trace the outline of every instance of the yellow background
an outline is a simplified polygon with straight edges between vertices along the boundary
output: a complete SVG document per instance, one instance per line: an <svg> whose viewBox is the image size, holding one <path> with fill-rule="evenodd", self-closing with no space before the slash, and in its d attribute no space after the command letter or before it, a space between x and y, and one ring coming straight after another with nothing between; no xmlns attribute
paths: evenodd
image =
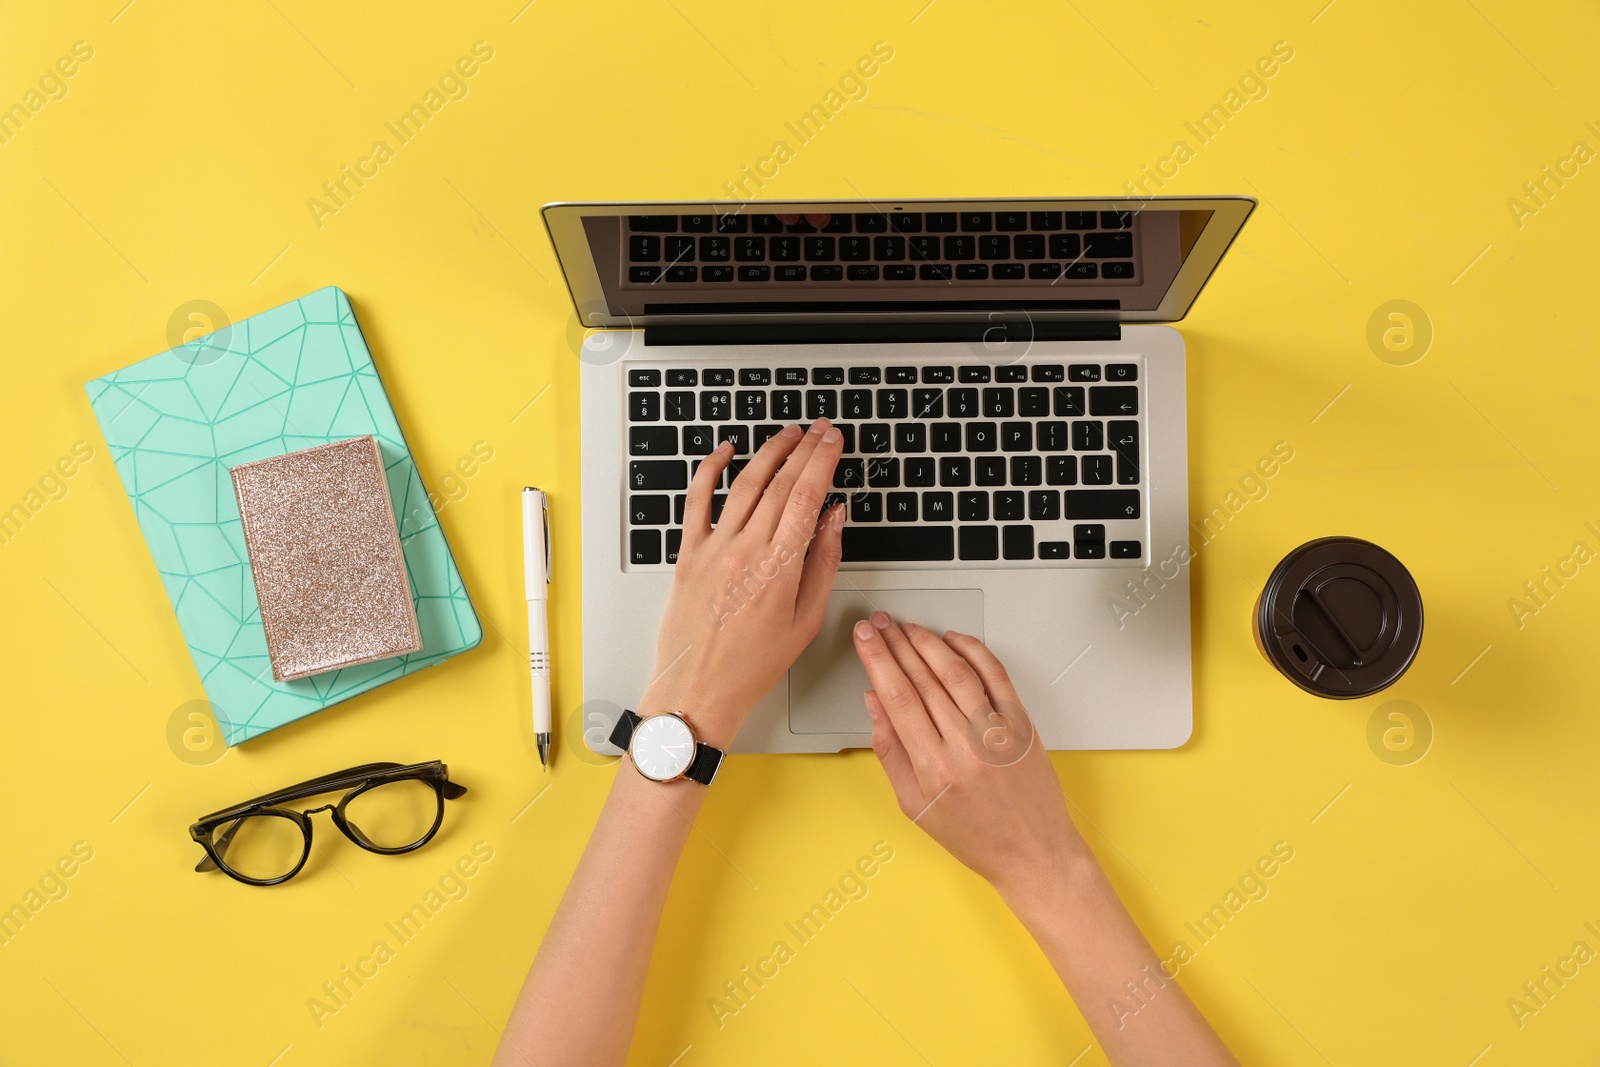
<svg viewBox="0 0 1600 1067"><path fill-rule="evenodd" d="M1591 1054L1600 1020L1600 965L1586 966L1518 1029L1506 1001L1599 927L1593 635L1600 620L1600 564L1587 564L1519 628L1507 602L1581 541L1600 550L1593 323L1600 163L1591 162L1518 227L1506 202L1581 140L1600 150L1593 5L1342 0L1184 9L1104 4L715 5L701 0L370 5L368 10L296 0L109 0L0 10L0 105L10 106L81 39L95 54L0 150L1 509L20 502L80 439L96 456L0 550L0 642L5 666L0 907L20 900L80 840L94 856L0 951L0 1059L12 1064L483 1064L612 777L579 750L577 329L538 211L553 199L712 198L778 141L880 39L895 55L766 188L767 197L1115 194L1184 139L1195 151L1165 192L1255 194L1263 203L1189 318L1191 509L1198 518L1281 440L1295 457L1199 554L1194 570L1196 736L1180 751L1055 756L1080 823L1143 927L1164 953L1279 840L1295 855L1182 973L1183 984L1244 1061L1259 1063L1559 1064ZM204 298L237 320L328 284L349 292L487 629L481 649L195 766L168 723L203 694L80 384L165 348L173 310ZM673 885L633 1051L636 1064L1104 1062L1043 960L991 894L900 817L870 753L830 758L735 758L717 785ZM1246 624L1254 592L1286 549L1333 532L1373 538L1410 565L1427 599L1427 633L1416 666L1390 693L1342 704L1302 695L1259 658ZM225 803L354 762L443 758L469 790L435 844L405 859L367 855L318 821L320 854L292 884L265 891L194 873L188 822ZM516 488L550 486L556 523L553 611L560 752L554 773L540 776L528 731ZM895 858L720 1030L706 1004L881 839ZM428 126L319 229L306 204L481 39L495 54ZM480 840L494 851L467 887L319 1028L307 1005ZM1367 318L1392 298L1420 304L1436 333L1424 359L1395 367L1368 348ZM1420 706L1435 736L1420 762L1391 766L1368 747L1368 718L1393 698ZM1281 40L1295 53L1208 145L1185 131ZM451 473L480 441L494 454L470 479Z"/></svg>

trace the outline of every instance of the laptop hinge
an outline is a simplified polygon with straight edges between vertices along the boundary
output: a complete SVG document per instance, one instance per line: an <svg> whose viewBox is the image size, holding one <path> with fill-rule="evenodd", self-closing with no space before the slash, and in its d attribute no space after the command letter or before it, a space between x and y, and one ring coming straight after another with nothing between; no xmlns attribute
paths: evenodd
<svg viewBox="0 0 1600 1067"><path fill-rule="evenodd" d="M864 322L669 324L648 325L644 329L644 343L648 346L688 346L742 344L856 344L902 342L963 342L990 346L1045 341L1120 341L1120 322L1095 320L1043 321L1009 320L974 322Z"/></svg>

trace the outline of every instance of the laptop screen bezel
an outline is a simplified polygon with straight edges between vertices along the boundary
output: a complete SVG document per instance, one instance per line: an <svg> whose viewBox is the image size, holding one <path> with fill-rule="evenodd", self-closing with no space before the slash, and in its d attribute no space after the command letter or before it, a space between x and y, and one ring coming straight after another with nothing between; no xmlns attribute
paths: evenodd
<svg viewBox="0 0 1600 1067"><path fill-rule="evenodd" d="M899 209L923 212L1016 210L1037 211L1088 211L1203 210L1212 213L1157 307L1142 310L1026 308L1027 316L1038 321L1092 321L1134 323L1178 322L1185 316L1257 204L1250 196L1115 198L908 199L889 201L848 200L597 202L553 202L541 210L582 328L637 328L668 324L692 324L938 321L962 323L990 321L995 312L1020 305L1002 301L991 307L961 308L940 300L917 300L914 308L839 310L837 304L815 311L794 309L745 311L732 304L714 313L613 314L582 221L587 216L611 216L749 212L799 214L889 212ZM801 290L795 303L827 304L827 291ZM971 290L962 292L962 300L973 300ZM893 295L904 300L904 290Z"/></svg>

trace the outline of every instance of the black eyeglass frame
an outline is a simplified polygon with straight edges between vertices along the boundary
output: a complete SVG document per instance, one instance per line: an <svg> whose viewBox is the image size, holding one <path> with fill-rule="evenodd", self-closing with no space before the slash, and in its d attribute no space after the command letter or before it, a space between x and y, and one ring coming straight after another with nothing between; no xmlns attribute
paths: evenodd
<svg viewBox="0 0 1600 1067"><path fill-rule="evenodd" d="M196 872L219 870L238 881L249 885L266 886L281 884L298 874L310 857L312 845L312 815L327 809L338 829L358 846L381 855L400 855L416 850L429 842L442 826L445 799L456 799L468 792L466 787L449 780L447 766L439 760L409 765L387 762L371 763L320 776L203 816L189 827L190 837L204 848L207 856L195 867ZM421 780L432 787L439 801L435 822L419 840L393 849L375 844L345 818L345 808L353 799L376 787L406 780ZM230 823L241 825L244 818L256 816L282 817L298 825L303 836L303 855L290 872L270 879L252 878L228 866L212 837L218 828ZM281 805L346 789L352 787L338 802L301 811L285 808ZM224 850L229 835L225 834L220 844Z"/></svg>

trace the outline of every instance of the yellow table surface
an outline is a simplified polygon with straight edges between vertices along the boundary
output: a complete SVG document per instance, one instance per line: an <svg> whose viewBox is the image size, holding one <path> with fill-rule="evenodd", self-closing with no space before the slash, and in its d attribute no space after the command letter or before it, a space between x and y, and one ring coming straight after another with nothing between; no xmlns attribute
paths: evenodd
<svg viewBox="0 0 1600 1067"><path fill-rule="evenodd" d="M483 1064L613 776L579 746L580 601L576 323L538 212L552 199L711 198L764 167L766 198L1121 194L1150 172L1172 193L1256 195L1262 204L1188 319L1191 515L1226 512L1193 563L1196 733L1181 751L1055 755L1079 823L1161 953L1186 944L1182 983L1246 1063L1557 1064L1592 1055L1600 1014L1594 635L1600 614L1600 488L1594 445L1600 379L1591 329L1600 207L1600 102L1593 5L1336 1L1185 9L1093 4L714 5L700 0L403 5L104 0L0 9L0 107L18 103L0 141L1 510L24 509L0 540L0 647L5 663L0 908L22 907L0 938L0 1061L22 1064ZM86 401L82 382L171 346L168 331L252 315L329 283L350 294L487 630L479 650L225 753L207 751L200 684ZM899 815L870 753L733 759L713 792L669 897L631 1063L1103 1063L1103 1056L1037 950L987 889ZM1414 668L1390 692L1342 704L1305 696L1265 665L1248 633L1253 595L1288 548L1325 534L1358 534L1392 549L1414 572L1428 605L1427 634ZM267 891L196 873L187 823L222 804L358 761L436 759L470 788L434 844L397 860L361 852L318 817L319 853L293 883ZM555 522L554 627L558 764L541 776L530 738L516 489L549 486ZM894 857L807 943L787 929L881 841ZM1414 303L1412 346L1369 345L1368 319L1393 299ZM794 957L735 1002L725 992L781 940ZM433 91L438 111L405 143L385 127ZM1282 441L1294 458L1246 497L1240 479ZM785 125L821 103L833 116L808 142ZM323 189L349 166L371 175L334 202ZM1275 847L1293 857L1260 882L1245 875ZM893 51L869 79L846 76L875 46ZM1190 926L1220 904L1228 920L1203 943ZM402 939L391 925L420 903L427 921ZM478 48L472 77L440 80Z"/></svg>

